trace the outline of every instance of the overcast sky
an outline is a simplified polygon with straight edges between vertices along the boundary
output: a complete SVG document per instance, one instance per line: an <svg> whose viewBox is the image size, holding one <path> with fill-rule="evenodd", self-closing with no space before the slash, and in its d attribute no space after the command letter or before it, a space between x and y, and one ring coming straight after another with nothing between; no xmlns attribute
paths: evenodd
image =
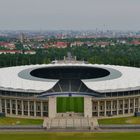
<svg viewBox="0 0 140 140"><path fill-rule="evenodd" d="M127 30L140 30L140 0L0 0L0 29L9 29L18 30L22 29L39 30L64 29L73 29L77 30L86 29L115 29L120 30L118 29Z"/></svg>

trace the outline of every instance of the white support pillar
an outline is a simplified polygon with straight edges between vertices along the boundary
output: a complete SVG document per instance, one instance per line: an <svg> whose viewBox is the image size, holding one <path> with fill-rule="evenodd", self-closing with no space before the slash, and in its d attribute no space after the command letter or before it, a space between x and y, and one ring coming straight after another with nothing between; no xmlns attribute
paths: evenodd
<svg viewBox="0 0 140 140"><path fill-rule="evenodd" d="M133 100L133 113L135 113L135 97Z"/></svg>
<svg viewBox="0 0 140 140"><path fill-rule="evenodd" d="M56 97L49 97L48 108L48 116L49 118L53 118L56 117Z"/></svg>
<svg viewBox="0 0 140 140"><path fill-rule="evenodd" d="M43 102L41 100L41 117L43 117Z"/></svg>
<svg viewBox="0 0 140 140"><path fill-rule="evenodd" d="M36 101L34 101L34 117L36 117Z"/></svg>
<svg viewBox="0 0 140 140"><path fill-rule="evenodd" d="M84 117L92 117L92 98L87 96L85 96L84 99Z"/></svg>
<svg viewBox="0 0 140 140"><path fill-rule="evenodd" d="M104 116L106 116L106 99L104 102Z"/></svg>
<svg viewBox="0 0 140 140"><path fill-rule="evenodd" d="M113 109L113 101L111 99L111 116L113 113L112 114Z"/></svg>
<svg viewBox="0 0 140 140"><path fill-rule="evenodd" d="M15 100L16 110L16 115L18 115L18 105L17 100Z"/></svg>
<svg viewBox="0 0 140 140"><path fill-rule="evenodd" d="M128 100L128 114L130 114L130 97Z"/></svg>
<svg viewBox="0 0 140 140"><path fill-rule="evenodd" d="M5 115L7 115L7 100L5 98Z"/></svg>
<svg viewBox="0 0 140 140"><path fill-rule="evenodd" d="M122 109L123 112L123 116L125 113L125 100L123 98L123 111Z"/></svg>
<svg viewBox="0 0 140 140"><path fill-rule="evenodd" d="M22 99L21 101L21 106L22 116L24 116L24 104Z"/></svg>
<svg viewBox="0 0 140 140"><path fill-rule="evenodd" d="M10 115L12 115L12 100L10 98Z"/></svg>
<svg viewBox="0 0 140 140"><path fill-rule="evenodd" d="M0 98L0 112L2 112L2 100Z"/></svg>
<svg viewBox="0 0 140 140"><path fill-rule="evenodd" d="M117 106L116 107L117 115L119 115L119 100L117 98Z"/></svg>
<svg viewBox="0 0 140 140"><path fill-rule="evenodd" d="M140 113L140 96L138 99L138 110Z"/></svg>
<svg viewBox="0 0 140 140"><path fill-rule="evenodd" d="M97 110L98 108L97 115L99 118L100 114L100 101L97 101L97 107L98 105Z"/></svg>
<svg viewBox="0 0 140 140"><path fill-rule="evenodd" d="M30 101L28 101L28 116L30 116Z"/></svg>

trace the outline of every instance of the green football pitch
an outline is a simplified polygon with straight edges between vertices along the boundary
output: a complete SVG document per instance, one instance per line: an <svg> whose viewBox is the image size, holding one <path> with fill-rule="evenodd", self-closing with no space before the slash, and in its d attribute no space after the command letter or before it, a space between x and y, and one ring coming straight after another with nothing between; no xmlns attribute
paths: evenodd
<svg viewBox="0 0 140 140"><path fill-rule="evenodd" d="M81 113L84 112L84 98L82 97L57 97L57 111L58 113L69 112Z"/></svg>

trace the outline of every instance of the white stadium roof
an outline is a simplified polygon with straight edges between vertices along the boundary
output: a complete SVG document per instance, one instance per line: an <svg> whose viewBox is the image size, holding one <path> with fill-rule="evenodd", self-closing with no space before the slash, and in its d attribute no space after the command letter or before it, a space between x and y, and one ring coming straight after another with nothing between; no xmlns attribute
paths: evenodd
<svg viewBox="0 0 140 140"><path fill-rule="evenodd" d="M39 92L46 91L52 88L59 80L54 80L46 79L44 80L40 78L31 79L27 79L28 76L25 77L27 78L24 78L18 75L23 71L27 71L25 70L28 69L32 70L37 68L48 67L70 66L91 67L96 67L106 69L112 69L117 71L120 72L121 75L115 78L111 78L110 74L107 79L107 77L103 78L90 79L82 80L83 82L89 89L100 92L109 92L118 91L133 90L140 89L140 68L130 67L121 66L107 65L103 65L93 64L95 65L89 64L74 64L68 63L70 64L52 64L44 65L46 64L40 65L18 66L14 67L1 68L0 71L0 89L5 90L10 90L27 92Z"/></svg>

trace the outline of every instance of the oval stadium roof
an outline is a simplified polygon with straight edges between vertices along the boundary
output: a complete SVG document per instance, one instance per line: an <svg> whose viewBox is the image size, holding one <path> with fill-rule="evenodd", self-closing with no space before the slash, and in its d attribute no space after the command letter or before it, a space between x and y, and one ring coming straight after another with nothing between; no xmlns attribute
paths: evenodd
<svg viewBox="0 0 140 140"><path fill-rule="evenodd" d="M36 69L39 68L47 68L54 67L59 68L60 66L63 67L90 67L96 68L95 67L104 69L109 71L110 75L104 77L89 79L81 79L82 81L89 89L100 92L109 92L122 91L135 90L140 89L140 68L121 66L110 65L86 64L74 64L68 63L70 64L51 64L45 65L47 64L39 65L31 65L21 66L2 68L0 70L0 89L5 90L10 90L28 92L40 92L49 90L54 87L59 80L60 79L47 79L35 77L31 75L30 74L31 71Z"/></svg>

